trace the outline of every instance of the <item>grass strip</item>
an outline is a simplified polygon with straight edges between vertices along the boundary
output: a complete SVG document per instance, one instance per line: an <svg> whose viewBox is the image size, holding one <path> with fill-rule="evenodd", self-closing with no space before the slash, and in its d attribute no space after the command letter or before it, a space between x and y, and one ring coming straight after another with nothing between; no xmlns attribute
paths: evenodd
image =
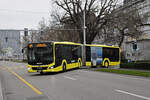
<svg viewBox="0 0 150 100"><path fill-rule="evenodd" d="M99 69L96 71L106 72L120 74L130 75L139 76L146 77L150 77L150 72L143 71L135 70L131 70L117 69Z"/></svg>

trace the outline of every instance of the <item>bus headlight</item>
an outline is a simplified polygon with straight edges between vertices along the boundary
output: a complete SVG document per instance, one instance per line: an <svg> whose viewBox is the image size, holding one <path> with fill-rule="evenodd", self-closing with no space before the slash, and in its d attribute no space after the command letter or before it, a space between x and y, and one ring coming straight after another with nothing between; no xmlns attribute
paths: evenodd
<svg viewBox="0 0 150 100"><path fill-rule="evenodd" d="M49 66L49 69L53 69L54 67L55 66L51 66L50 68Z"/></svg>

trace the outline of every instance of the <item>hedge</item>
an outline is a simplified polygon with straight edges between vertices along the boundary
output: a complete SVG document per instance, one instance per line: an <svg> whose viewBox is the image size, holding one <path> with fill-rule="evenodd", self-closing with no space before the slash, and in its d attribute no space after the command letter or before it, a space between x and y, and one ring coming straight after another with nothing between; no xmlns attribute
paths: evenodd
<svg viewBox="0 0 150 100"><path fill-rule="evenodd" d="M120 64L120 68L124 68L133 69L137 69L150 70L150 63L148 62L138 62L136 63L133 62L129 63L122 63Z"/></svg>

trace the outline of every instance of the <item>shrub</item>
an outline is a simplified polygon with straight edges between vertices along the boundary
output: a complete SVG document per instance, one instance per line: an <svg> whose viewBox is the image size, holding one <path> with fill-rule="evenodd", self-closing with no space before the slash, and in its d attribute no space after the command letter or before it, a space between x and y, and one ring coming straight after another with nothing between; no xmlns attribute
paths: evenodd
<svg viewBox="0 0 150 100"><path fill-rule="evenodd" d="M133 62L129 63L121 63L120 68L124 68L133 69L144 69L142 70L146 69L144 70L150 70L150 63L148 62L138 62L136 63Z"/></svg>

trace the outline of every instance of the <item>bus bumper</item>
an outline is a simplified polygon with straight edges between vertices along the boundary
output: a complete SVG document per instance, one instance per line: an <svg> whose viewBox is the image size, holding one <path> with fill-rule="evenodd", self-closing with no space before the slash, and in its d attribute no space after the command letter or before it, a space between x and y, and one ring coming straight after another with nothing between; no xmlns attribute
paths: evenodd
<svg viewBox="0 0 150 100"><path fill-rule="evenodd" d="M62 71L62 66L54 68L50 69L48 68L45 70L33 70L33 67L28 67L27 71L30 73L41 72L41 71L44 72L58 72Z"/></svg>

